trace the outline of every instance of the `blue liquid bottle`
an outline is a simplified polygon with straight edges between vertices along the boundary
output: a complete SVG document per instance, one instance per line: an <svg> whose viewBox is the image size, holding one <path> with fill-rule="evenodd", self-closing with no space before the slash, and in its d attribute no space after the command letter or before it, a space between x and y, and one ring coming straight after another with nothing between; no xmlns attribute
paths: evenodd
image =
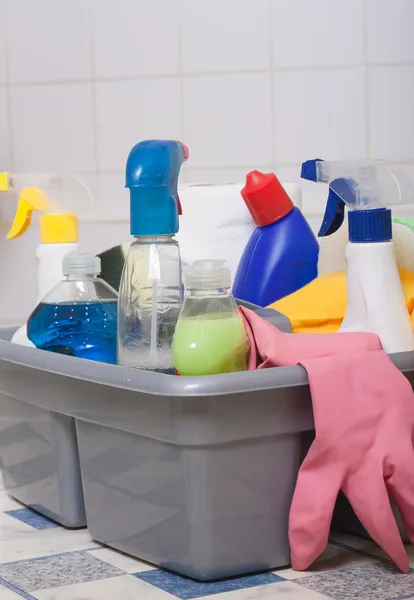
<svg viewBox="0 0 414 600"><path fill-rule="evenodd" d="M40 302L31 315L27 324L28 337L37 348L44 350L111 364L117 364L117 293L104 281L98 278L100 271L100 259L87 253L71 252L63 258L62 269L65 279L61 282Z"/></svg>

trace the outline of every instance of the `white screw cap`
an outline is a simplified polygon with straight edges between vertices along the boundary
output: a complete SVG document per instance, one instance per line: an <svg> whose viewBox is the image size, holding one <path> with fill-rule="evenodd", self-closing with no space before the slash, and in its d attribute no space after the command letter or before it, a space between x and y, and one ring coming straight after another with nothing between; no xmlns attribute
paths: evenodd
<svg viewBox="0 0 414 600"><path fill-rule="evenodd" d="M71 251L63 257L62 264L62 272L65 276L73 274L99 275L101 272L101 262L100 258L89 253L83 252Z"/></svg>
<svg viewBox="0 0 414 600"><path fill-rule="evenodd" d="M187 289L204 290L212 289L231 288L231 272L229 268L225 266L225 260L208 259L210 260L197 260L185 270L185 284Z"/></svg>

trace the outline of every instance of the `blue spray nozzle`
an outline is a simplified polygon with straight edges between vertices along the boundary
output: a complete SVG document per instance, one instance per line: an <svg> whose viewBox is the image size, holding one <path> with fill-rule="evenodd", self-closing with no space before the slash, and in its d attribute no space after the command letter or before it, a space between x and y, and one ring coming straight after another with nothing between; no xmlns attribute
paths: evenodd
<svg viewBox="0 0 414 600"><path fill-rule="evenodd" d="M315 182L318 181L317 170L317 163L323 159L313 159L306 161L302 163L301 174L301 178Z"/></svg>
<svg viewBox="0 0 414 600"><path fill-rule="evenodd" d="M179 227L178 216L182 212L178 195L178 179L181 166L188 157L188 148L179 141L167 140L148 140L141 142L134 146L128 157L126 168L126 187L130 189L131 235L138 236L170 235L177 233Z"/></svg>

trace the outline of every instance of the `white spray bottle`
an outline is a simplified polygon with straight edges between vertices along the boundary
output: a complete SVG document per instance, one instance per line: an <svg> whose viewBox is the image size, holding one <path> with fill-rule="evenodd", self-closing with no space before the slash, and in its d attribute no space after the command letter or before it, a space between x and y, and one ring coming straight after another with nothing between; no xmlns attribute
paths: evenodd
<svg viewBox="0 0 414 600"><path fill-rule="evenodd" d="M414 334L400 280L392 237L392 223L390 206L401 203L406 204L414 201L414 188L403 172L380 161L346 161L328 162L316 159L303 163L301 176L305 179L327 183L330 189L324 219L318 236L327 236L338 230L344 221L345 204L348 208L349 240L346 251L347 271L347 308L340 330L344 332L355 331L376 333L379 337L386 353L410 351L414 349Z"/></svg>
<svg viewBox="0 0 414 600"><path fill-rule="evenodd" d="M19 201L13 224L7 236L8 239L14 239L25 233L31 224L33 210L41 213L40 220L40 243L37 248L36 255L38 263L37 276L37 298L36 305L48 294L50 290L62 280L62 259L68 252L78 250L78 216L72 211L93 206L93 200L90 190L82 180L73 175L61 175L33 173L0 173L0 192L14 192L19 193ZM34 347L32 342L27 338L26 324L15 332L11 342Z"/></svg>

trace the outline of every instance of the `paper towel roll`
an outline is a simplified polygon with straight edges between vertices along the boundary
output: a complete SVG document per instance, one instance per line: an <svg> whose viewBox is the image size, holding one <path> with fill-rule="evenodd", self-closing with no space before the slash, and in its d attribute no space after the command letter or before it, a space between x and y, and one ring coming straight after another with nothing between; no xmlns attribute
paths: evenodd
<svg viewBox="0 0 414 600"><path fill-rule="evenodd" d="M191 184L180 187L179 192L183 213L180 217L180 230L177 236L179 242L183 264L187 265L198 259L220 258L225 260L234 277L239 261L249 238L255 228L255 225L240 192L245 183L233 184ZM299 185L281 183L296 207L301 208L301 189Z"/></svg>

